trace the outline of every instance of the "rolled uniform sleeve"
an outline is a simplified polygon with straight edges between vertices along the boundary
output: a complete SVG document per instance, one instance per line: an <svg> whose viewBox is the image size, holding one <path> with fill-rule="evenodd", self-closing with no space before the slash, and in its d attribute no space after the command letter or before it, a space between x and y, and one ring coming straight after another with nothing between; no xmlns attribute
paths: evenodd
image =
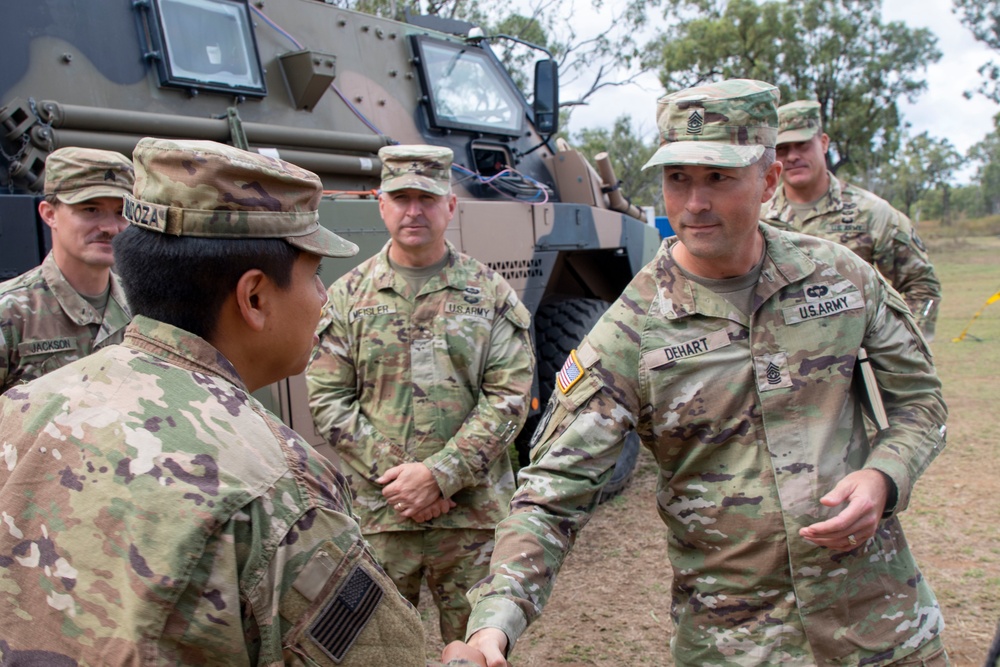
<svg viewBox="0 0 1000 667"><path fill-rule="evenodd" d="M942 396L941 383L934 369L930 353L917 328L914 318L897 292L878 275L875 316L868 327L864 342L871 361L887 412L889 428L875 435L872 451L864 467L877 469L889 476L896 486L898 497L894 512L900 512L907 507L913 486L919 477L945 446L945 428L947 409Z"/></svg>
<svg viewBox="0 0 1000 667"><path fill-rule="evenodd" d="M522 427L527 417L527 403L534 371L534 360L528 330L530 315L525 307L511 292L504 305L506 309L495 321L490 334L489 349L476 406L471 410L459 429L441 450L425 459L424 463L430 470L444 497L450 497L463 488L479 485L486 479L493 461L506 453L507 446Z"/></svg>
<svg viewBox="0 0 1000 667"><path fill-rule="evenodd" d="M392 467L405 463L417 463L417 459L379 432L363 412L359 402L358 377L346 321L340 314L347 299L338 283L329 289L329 301L318 327L319 345L306 370L306 381L310 407L316 429L336 450L342 461L372 483Z"/></svg>

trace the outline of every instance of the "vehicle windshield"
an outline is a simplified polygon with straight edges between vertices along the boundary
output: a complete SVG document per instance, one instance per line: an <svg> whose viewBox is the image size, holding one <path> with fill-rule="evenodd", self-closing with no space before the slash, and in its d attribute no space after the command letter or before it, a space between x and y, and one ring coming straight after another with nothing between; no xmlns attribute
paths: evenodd
<svg viewBox="0 0 1000 667"><path fill-rule="evenodd" d="M523 116L523 107L517 95L486 53L474 46L424 40L421 45L429 96L436 124L513 135L519 133Z"/></svg>

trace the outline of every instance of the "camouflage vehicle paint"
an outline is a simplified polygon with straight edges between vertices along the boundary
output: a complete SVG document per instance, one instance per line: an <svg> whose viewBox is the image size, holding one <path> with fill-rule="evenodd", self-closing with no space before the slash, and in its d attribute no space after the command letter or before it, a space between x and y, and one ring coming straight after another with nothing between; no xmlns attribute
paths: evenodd
<svg viewBox="0 0 1000 667"><path fill-rule="evenodd" d="M529 104L482 37L463 38L470 25L428 17L410 17L406 24L338 8L315 0L256 1L248 5L239 0L144 0L69 0L59 3L16 3L5 9L0 27L0 220L5 240L0 249L0 276L11 277L38 265L46 248L44 224L33 225L44 157L58 147L75 145L116 150L129 155L141 136L215 140L274 154L319 174L329 192L320 207L322 222L362 248L356 259L323 262L326 284L380 249L387 238L374 197L380 171L377 149L395 142L446 145L456 153L453 180L460 202L446 236L455 246L503 274L533 314L558 297L611 303L656 251L659 235L643 221L610 209L599 177L576 150L557 150L551 138L558 109L554 65L536 65L538 105ZM316 443L300 377L271 389L270 404L294 428ZM180 19L169 10L186 9L192 16ZM256 46L257 58L245 51Z"/></svg>

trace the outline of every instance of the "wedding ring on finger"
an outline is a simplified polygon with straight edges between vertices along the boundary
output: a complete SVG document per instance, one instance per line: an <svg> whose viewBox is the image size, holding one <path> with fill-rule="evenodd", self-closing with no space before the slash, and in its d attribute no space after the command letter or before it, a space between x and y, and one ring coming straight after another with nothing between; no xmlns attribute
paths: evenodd
<svg viewBox="0 0 1000 667"><path fill-rule="evenodd" d="M400 502L399 502L394 505L395 509L399 511L403 511L406 507ZM853 535L852 538L853 540Z"/></svg>
<svg viewBox="0 0 1000 667"><path fill-rule="evenodd" d="M857 540L854 534L849 534L847 538L849 544L853 547L857 546Z"/></svg>

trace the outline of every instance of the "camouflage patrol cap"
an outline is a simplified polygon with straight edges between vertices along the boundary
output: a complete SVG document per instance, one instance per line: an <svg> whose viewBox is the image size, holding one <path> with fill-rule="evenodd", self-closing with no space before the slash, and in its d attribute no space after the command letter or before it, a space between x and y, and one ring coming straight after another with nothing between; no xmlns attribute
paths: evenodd
<svg viewBox="0 0 1000 667"><path fill-rule="evenodd" d="M411 188L425 191L438 195L447 195L450 190L450 170L453 157L452 149L427 145L398 145L382 147L378 154L382 162L381 187L382 192L390 192Z"/></svg>
<svg viewBox="0 0 1000 667"><path fill-rule="evenodd" d="M77 147L68 147L55 150L46 158L44 173L44 195L54 195L61 203L74 204L100 197L113 197L120 198L131 193L134 181L134 172L132 162L119 152Z"/></svg>
<svg viewBox="0 0 1000 667"><path fill-rule="evenodd" d="M764 82L746 79L734 79L687 89L664 96L658 100L657 121L661 142L660 147L643 168L670 165L698 165L722 167L745 167L759 160L766 148L775 146L777 119L776 106L780 95L777 87Z"/></svg>
<svg viewBox="0 0 1000 667"><path fill-rule="evenodd" d="M318 207L323 186L316 174L284 161L215 142L155 139L147 137L139 141L133 154L136 172L134 196L126 196L123 215L130 223L145 229L173 235L212 238L278 238L304 251L328 257L350 257L358 252L359 247L319 225Z"/></svg>
<svg viewBox="0 0 1000 667"><path fill-rule="evenodd" d="M808 141L821 130L820 103L812 100L800 100L781 106L778 110L779 129L777 144Z"/></svg>

